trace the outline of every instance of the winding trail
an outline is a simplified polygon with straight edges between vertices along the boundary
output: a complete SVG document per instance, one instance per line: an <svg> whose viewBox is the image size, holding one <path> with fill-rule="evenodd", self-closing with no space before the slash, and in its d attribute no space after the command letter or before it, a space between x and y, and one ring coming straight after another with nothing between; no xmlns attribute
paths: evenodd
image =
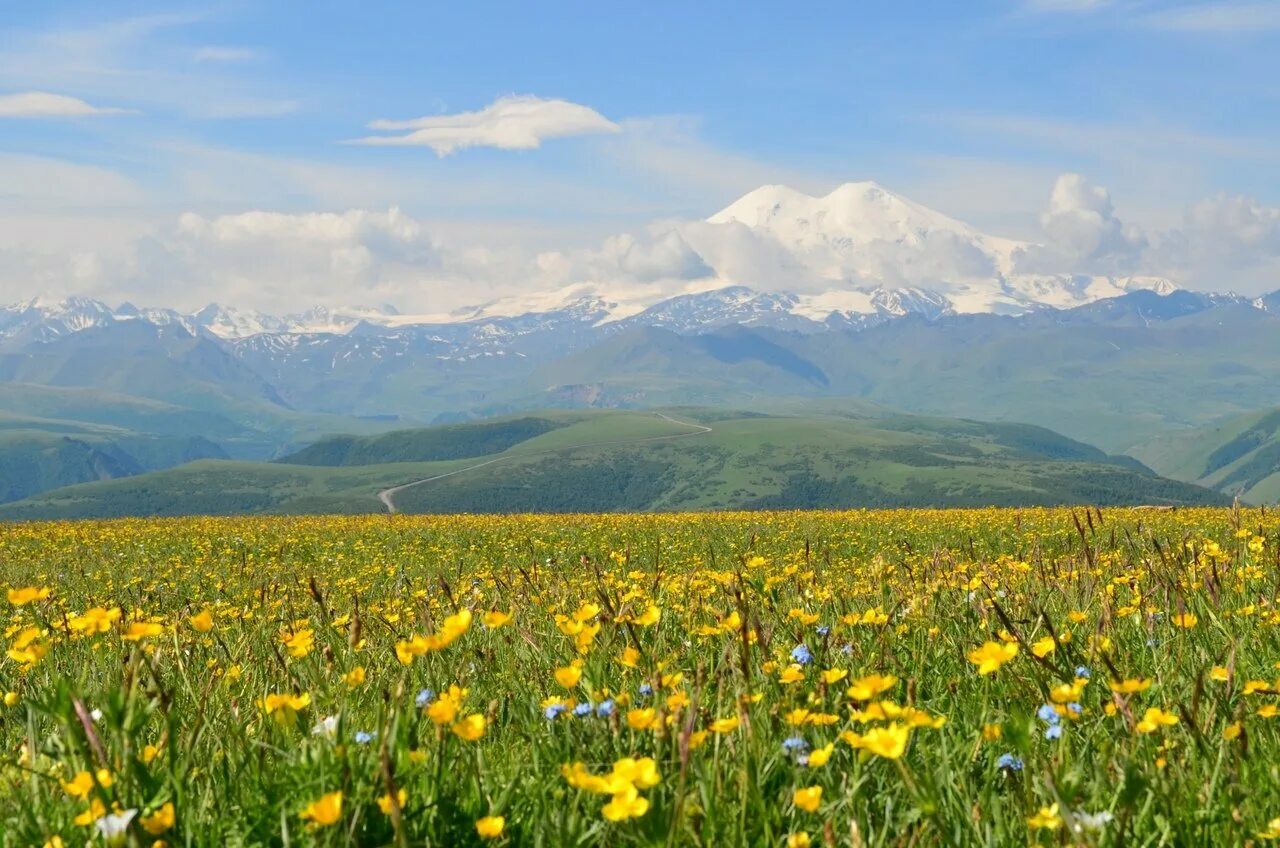
<svg viewBox="0 0 1280 848"><path fill-rule="evenodd" d="M389 514L396 514L397 510L394 503L394 497L405 490L501 462L546 454L591 447L598 447L639 444L653 442L674 440L702 435L713 431L711 427L677 419L661 412L654 412L656 416L677 425L695 428L692 432L601 442L590 442L545 449L538 451L502 456L449 472L418 480L380 491L377 495Z"/></svg>

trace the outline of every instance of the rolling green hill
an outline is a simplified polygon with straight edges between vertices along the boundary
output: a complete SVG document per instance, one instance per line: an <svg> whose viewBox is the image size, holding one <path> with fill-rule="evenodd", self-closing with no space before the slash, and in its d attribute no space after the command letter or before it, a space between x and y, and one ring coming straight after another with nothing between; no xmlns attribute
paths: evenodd
<svg viewBox="0 0 1280 848"><path fill-rule="evenodd" d="M1209 426L1166 435L1140 446L1134 453L1171 478L1188 481L1232 495L1238 495L1247 502L1260 504L1280 502L1280 407L1225 418Z"/></svg>
<svg viewBox="0 0 1280 848"><path fill-rule="evenodd" d="M662 412L558 411L485 422L323 442L276 463L204 461L141 476L68 487L0 507L0 518L11 519L146 515L384 511L378 492L433 478L395 493L394 504L402 512L573 511L952 505L1125 504L1227 503L1227 497L1196 486L1161 478L1132 459L1109 457L1099 450L1039 427L880 413L867 406L856 417L742 414L678 408ZM386 458L443 456L435 461L379 462ZM477 455L476 450L509 443L502 451Z"/></svg>

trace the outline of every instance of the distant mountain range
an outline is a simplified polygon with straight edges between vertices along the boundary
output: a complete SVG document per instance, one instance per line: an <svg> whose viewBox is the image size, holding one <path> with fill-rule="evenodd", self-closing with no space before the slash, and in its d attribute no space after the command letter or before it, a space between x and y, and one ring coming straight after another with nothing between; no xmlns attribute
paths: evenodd
<svg viewBox="0 0 1280 848"><path fill-rule="evenodd" d="M1022 257L1037 246L993 237L867 183L850 183L819 199L773 185L750 193L714 216L667 232L662 248L689 268L691 292L656 299L581 285L438 315L401 314L391 307L316 309L280 316L215 305L192 312L79 299L29 301L0 308L0 414L23 422L13 456L58 432L80 443L53 445L73 472L51 474L49 462L12 465L46 482L10 487L14 493L38 491L55 483L118 477L197 457L273 458L333 433L369 434L408 426L466 421L536 409L713 406L793 415L869 402L918 414L1040 425L1113 453L1135 453L1159 472L1229 491L1271 492L1266 451L1249 466L1249 483L1191 465L1152 444L1280 405L1280 293L1255 298L1180 290L1167 279L1018 274ZM757 275L761 285L721 284ZM156 435L197 439L154 443Z"/></svg>

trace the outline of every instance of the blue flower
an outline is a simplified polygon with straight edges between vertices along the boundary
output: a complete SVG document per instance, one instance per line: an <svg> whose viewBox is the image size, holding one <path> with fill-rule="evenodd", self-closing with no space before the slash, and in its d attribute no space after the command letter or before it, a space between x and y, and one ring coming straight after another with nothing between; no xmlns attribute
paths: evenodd
<svg viewBox="0 0 1280 848"><path fill-rule="evenodd" d="M1047 727L1044 731L1044 738L1047 740L1056 740L1062 737L1063 729L1060 724L1054 724Z"/></svg>
<svg viewBox="0 0 1280 848"><path fill-rule="evenodd" d="M1067 709L1072 713L1077 716L1082 714L1083 710L1082 705L1076 702L1073 702L1067 705Z"/></svg>
<svg viewBox="0 0 1280 848"><path fill-rule="evenodd" d="M996 762L998 768L1002 770L1017 771L1021 771L1024 766L1023 760L1011 753L1006 753L999 756Z"/></svg>
<svg viewBox="0 0 1280 848"><path fill-rule="evenodd" d="M563 713L565 712L566 708L564 704L559 703L555 703L546 707L543 712L545 718L550 721L554 720Z"/></svg>
<svg viewBox="0 0 1280 848"><path fill-rule="evenodd" d="M816 628L816 633L820 636L824 637L828 635L830 631L830 627L825 625L821 625Z"/></svg>
<svg viewBox="0 0 1280 848"><path fill-rule="evenodd" d="M1061 717L1055 707L1049 704L1044 704L1037 710L1037 716L1043 721L1051 725L1056 725L1060 723Z"/></svg>
<svg viewBox="0 0 1280 848"><path fill-rule="evenodd" d="M841 653L847 655L851 655L853 652L853 647L851 643L847 643L841 647Z"/></svg>
<svg viewBox="0 0 1280 848"><path fill-rule="evenodd" d="M354 736L355 743L363 745L372 742L377 736L376 732L357 731Z"/></svg>
<svg viewBox="0 0 1280 848"><path fill-rule="evenodd" d="M796 759L796 764L802 767L808 765L809 758L807 754L800 754Z"/></svg>
<svg viewBox="0 0 1280 848"><path fill-rule="evenodd" d="M607 699L599 704L596 709L597 715L601 717L607 717L612 715L615 710L615 702L611 699Z"/></svg>
<svg viewBox="0 0 1280 848"><path fill-rule="evenodd" d="M1081 665L1076 668L1074 672L1074 676L1079 679L1091 679L1091 672L1088 667Z"/></svg>
<svg viewBox="0 0 1280 848"><path fill-rule="evenodd" d="M803 737L797 736L794 736L784 739L782 746L785 751L791 753L807 751L809 747L808 743Z"/></svg>
<svg viewBox="0 0 1280 848"><path fill-rule="evenodd" d="M653 691L652 686L647 683L639 685L638 691L638 695L643 698L649 697Z"/></svg>
<svg viewBox="0 0 1280 848"><path fill-rule="evenodd" d="M813 657L809 649L806 644L801 643L792 650L790 656L792 661L801 665L806 665L812 662Z"/></svg>
<svg viewBox="0 0 1280 848"><path fill-rule="evenodd" d="M415 698L415 706L420 709L424 708L434 701L436 696L433 690L426 688L422 688L417 694Z"/></svg>
<svg viewBox="0 0 1280 848"><path fill-rule="evenodd" d="M574 716L583 717L591 715L593 709L590 703L584 702L577 705L574 709Z"/></svg>

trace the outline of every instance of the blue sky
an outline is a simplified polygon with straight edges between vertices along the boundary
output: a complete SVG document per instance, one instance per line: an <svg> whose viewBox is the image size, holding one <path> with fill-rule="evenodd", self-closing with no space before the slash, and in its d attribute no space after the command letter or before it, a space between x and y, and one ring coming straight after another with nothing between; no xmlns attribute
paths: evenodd
<svg viewBox="0 0 1280 848"><path fill-rule="evenodd" d="M1034 240L1054 179L1072 171L1109 190L1118 218L1153 230L1178 226L1190 205L1219 194L1253 197L1264 211L1280 204L1280 3L1237 0L975 0L971 2L810 2L789 10L767 3L361 3L317 0L218 4L67 2L9 5L0 33L0 249L0 283L20 296L35 288L70 289L64 259L75 253L85 287L109 290L137 271L137 246L191 213L209 218L257 210L289 214L397 207L445 240L549 248L584 246L658 218L703 218L757 185L774 181L821 193L844 181L869 179L992 232ZM566 102L599 116L598 127L541 138L535 148L505 149L481 142L440 155L432 147L353 144L352 140L397 133L369 129L370 122L445 117L484 109L510 94Z"/></svg>

